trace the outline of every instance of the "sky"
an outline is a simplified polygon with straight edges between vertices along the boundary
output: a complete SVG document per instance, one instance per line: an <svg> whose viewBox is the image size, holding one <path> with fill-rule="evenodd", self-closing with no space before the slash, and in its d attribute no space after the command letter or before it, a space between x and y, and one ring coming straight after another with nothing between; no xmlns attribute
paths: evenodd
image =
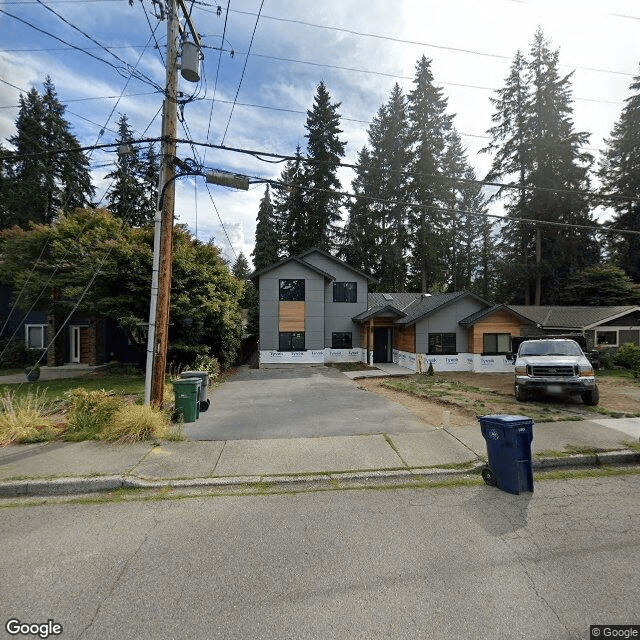
<svg viewBox="0 0 640 640"><path fill-rule="evenodd" d="M177 136L197 142L292 156L298 144L306 152L305 121L319 83L323 80L341 116L342 137L347 143L344 161L352 164L367 141L367 126L397 82L406 94L411 90L417 60L423 55L431 59L435 83L442 88L471 165L482 178L491 163L491 155L478 152L488 143L487 130L491 125L491 96L502 87L517 49L528 52L538 26L560 53L561 73L572 73L575 130L591 133L588 149L597 160L630 92L629 87L640 63L640 7L635 0L404 0L393 2L378 0L222 0L185 0L203 44L200 82L179 81L184 100ZM73 133L84 147L115 142L119 116L126 113L136 138L160 137L162 93L165 81L166 21L161 19L158 0L86 0L0 0L0 142L14 134L20 93L41 87L46 75L52 78ZM205 242L212 238L232 264L241 251L249 260L255 238L256 216L265 185L253 184L248 192L207 184L202 176L177 179L176 218ZM276 180L284 167L231 151L179 144L177 155L183 160L192 159L204 167ZM90 159L97 200L104 204L110 183L105 177L116 163L116 149L91 151ZM350 191L354 172L344 167L339 173L343 190ZM503 209L498 202L491 211L499 214Z"/></svg>

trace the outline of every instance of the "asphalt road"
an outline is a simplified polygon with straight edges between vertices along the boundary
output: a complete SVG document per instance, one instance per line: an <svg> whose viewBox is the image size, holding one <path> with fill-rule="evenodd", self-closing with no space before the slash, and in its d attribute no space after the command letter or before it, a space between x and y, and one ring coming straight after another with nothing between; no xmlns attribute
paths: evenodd
<svg viewBox="0 0 640 640"><path fill-rule="evenodd" d="M0 523L0 614L3 626L10 617L29 623L51 620L63 626L64 638L81 639L292 639L495 639L557 640L589 638L589 624L640 623L638 596L640 589L640 476L537 482L535 493L516 496L488 487L379 491L372 490L207 498L94 505L54 505L5 509Z"/></svg>
<svg viewBox="0 0 640 640"><path fill-rule="evenodd" d="M389 433L406 433L423 431L428 427L405 408L382 397L359 389L356 384L333 367L301 367L287 369L251 369L242 366L235 376L210 394L211 406L196 422L185 424L184 435L188 440L220 440L336 436Z"/></svg>

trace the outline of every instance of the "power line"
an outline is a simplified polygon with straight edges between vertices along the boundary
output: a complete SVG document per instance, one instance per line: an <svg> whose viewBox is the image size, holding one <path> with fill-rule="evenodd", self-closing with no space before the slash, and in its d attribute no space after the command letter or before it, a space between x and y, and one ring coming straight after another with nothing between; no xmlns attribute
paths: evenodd
<svg viewBox="0 0 640 640"><path fill-rule="evenodd" d="M10 17L40 33L56 40L68 46L73 49L81 52L96 60L109 66L122 76L123 74L123 69L104 59L91 53L87 50L69 43L58 37L41 29L35 25L15 15L0 8L0 13L4 14ZM156 88L159 92L163 92L163 88L158 85L144 74L134 74L137 79ZM125 67L130 69L130 65L125 62Z"/></svg>
<svg viewBox="0 0 640 640"><path fill-rule="evenodd" d="M245 63L243 67L242 73L228 120L223 137L220 144L224 144L227 133L235 107L235 106L244 77L251 49L264 3L264 0L261 0L261 2L252 34L248 50L248 54L245 58Z"/></svg>
<svg viewBox="0 0 640 640"><path fill-rule="evenodd" d="M600 226L558 222L527 218L515 218L482 212L464 210L412 202L382 198L373 196L349 192L301 185L296 183L291 183L280 180L267 179L256 176L249 176L259 182L282 186L290 188L342 196L351 199L367 200L388 205L409 207L414 209L433 210L444 213L469 215L474 217L491 218L506 222L514 222L526 224L543 225L558 228L571 228L606 233L614 233L640 236L640 231Z"/></svg>
<svg viewBox="0 0 640 640"><path fill-rule="evenodd" d="M225 13L225 18L222 36L221 46L219 52L216 74L210 112L206 138L208 143L210 139L210 133L213 115L213 111L215 102L220 69L221 64L222 50L224 44L230 5L230 0L228 0L227 6L227 10ZM206 149L205 151L205 160L206 158Z"/></svg>
<svg viewBox="0 0 640 640"><path fill-rule="evenodd" d="M512 56L496 53L443 45L427 42L410 40L386 35L365 32L339 27L318 24L296 19L277 17L263 14L262 18L270 20L338 32L357 36L425 47L491 58L506 60L512 60ZM584 66L563 64L562 67L602 73L607 73L632 77L632 73ZM200 5L202 11L211 11L207 7L214 6L201 0L196 0L196 4ZM232 12L240 14L254 16L253 12L232 9Z"/></svg>

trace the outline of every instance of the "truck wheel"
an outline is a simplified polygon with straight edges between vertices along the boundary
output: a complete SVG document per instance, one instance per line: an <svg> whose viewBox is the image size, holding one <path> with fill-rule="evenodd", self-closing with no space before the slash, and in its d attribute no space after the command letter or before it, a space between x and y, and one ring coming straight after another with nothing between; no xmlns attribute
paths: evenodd
<svg viewBox="0 0 640 640"><path fill-rule="evenodd" d="M515 388L515 397L518 402L525 402L527 399L527 395L525 391L518 385L516 383Z"/></svg>
<svg viewBox="0 0 640 640"><path fill-rule="evenodd" d="M594 390L585 392L582 396L584 403L589 406L596 406L599 401L599 391L597 385Z"/></svg>

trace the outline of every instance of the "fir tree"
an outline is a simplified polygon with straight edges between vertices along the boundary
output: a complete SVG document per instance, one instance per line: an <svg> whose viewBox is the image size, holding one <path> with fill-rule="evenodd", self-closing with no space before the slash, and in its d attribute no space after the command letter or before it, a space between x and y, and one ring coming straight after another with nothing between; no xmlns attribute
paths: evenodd
<svg viewBox="0 0 640 640"><path fill-rule="evenodd" d="M395 84L387 103L379 110L377 119L370 129L370 142L372 146L372 159L377 173L370 178L376 181L378 186L372 185L380 199L377 208L378 212L380 256L380 290L405 291L407 275L407 258L409 250L409 235L407 229L408 217L406 172L410 157L409 144L409 126L406 99L398 84Z"/></svg>
<svg viewBox="0 0 640 640"><path fill-rule="evenodd" d="M232 273L236 279L242 281L247 280L250 273L249 264L246 258L242 252L240 252L237 257L235 262L232 268Z"/></svg>
<svg viewBox="0 0 640 640"><path fill-rule="evenodd" d="M337 223L341 218L339 210L343 197L333 192L341 190L341 183L337 176L340 160L344 156L346 143L339 139L340 127L339 103L331 103L330 94L322 81L317 88L312 109L307 112L306 133L309 162L304 173L304 185L307 189L305 196L307 223L302 250L314 247L329 251L334 248L337 238Z"/></svg>
<svg viewBox="0 0 640 640"><path fill-rule="evenodd" d="M304 186L304 181L301 150L299 145L296 150L295 159L287 163L281 175L282 188L274 194L274 209L276 224L277 240L280 254L290 256L299 254L308 247L307 228L308 224Z"/></svg>
<svg viewBox="0 0 640 640"><path fill-rule="evenodd" d="M11 156L13 166L11 179L10 222L25 226L31 221L48 224L56 218L62 210L71 210L86 205L95 192L91 182L88 159L84 155L76 138L72 135L69 124L64 117L65 107L59 102L52 80L48 76L44 83L44 92L42 97L34 87L26 96L21 95L15 135L8 139L16 151Z"/></svg>
<svg viewBox="0 0 640 640"><path fill-rule="evenodd" d="M630 88L633 94L627 98L619 120L614 127L610 138L606 140L607 147L599 172L605 192L619 194L623 198L612 201L611 205L616 211L613 226L624 229L640 232L640 74L633 78ZM612 250L617 262L635 283L640 283L640 235L618 234L611 237Z"/></svg>
<svg viewBox="0 0 640 640"><path fill-rule="evenodd" d="M440 88L435 86L430 61L424 56L417 62L413 88L408 97L408 108L410 124L409 134L412 144L410 166L412 177L409 184L409 193L413 201L420 206L412 208L409 217L409 222L413 239L412 255L415 283L423 293L441 283L444 277L443 257L444 253L443 239L444 219L441 207L446 198L446 186L442 178L444 158L447 145L447 135L451 128L452 117L446 113L447 101Z"/></svg>
<svg viewBox="0 0 640 640"><path fill-rule="evenodd" d="M339 254L348 264L377 278L381 276L380 232L373 218L378 214L375 210L375 203L371 196L371 187L374 183L372 173L372 160L368 148L364 147L359 153L356 171L356 176L352 182L352 190L356 195L350 201L348 205L348 217L343 231L341 246Z"/></svg>
<svg viewBox="0 0 640 640"><path fill-rule="evenodd" d="M274 210L271 200L269 187L267 184L264 195L260 203L257 220L255 243L254 249L252 253L254 267L257 272L268 267L277 262L279 258L278 239L274 224Z"/></svg>
<svg viewBox="0 0 640 640"><path fill-rule="evenodd" d="M156 208L156 204L154 196L157 192L157 160L153 148L148 148L146 162L140 157L138 147L132 143L134 139L126 114L122 114L118 122L118 133L117 142L121 145L127 145L132 151L118 156L116 169L105 177L113 181L106 197L111 213L131 226L138 227L146 224L153 220Z"/></svg>
<svg viewBox="0 0 640 640"><path fill-rule="evenodd" d="M494 101L496 109L493 119L496 124L489 132L493 140L487 149L496 152L489 178L516 178L522 189L506 194L511 221L508 225L505 246L510 247L505 264L510 266L510 271L505 273L506 289L511 291L519 284L524 302L553 304L562 284L574 273L596 262L599 256L599 247L591 233L571 225L594 225L589 210L590 202L583 192L589 188L588 172L592 157L580 149L588 142L588 133L574 131L572 116L570 74L561 78L558 71L558 52L551 50L542 32L537 30L528 60L517 54L505 87ZM526 222L529 218L567 225L562 227ZM509 253L517 262L508 261Z"/></svg>

